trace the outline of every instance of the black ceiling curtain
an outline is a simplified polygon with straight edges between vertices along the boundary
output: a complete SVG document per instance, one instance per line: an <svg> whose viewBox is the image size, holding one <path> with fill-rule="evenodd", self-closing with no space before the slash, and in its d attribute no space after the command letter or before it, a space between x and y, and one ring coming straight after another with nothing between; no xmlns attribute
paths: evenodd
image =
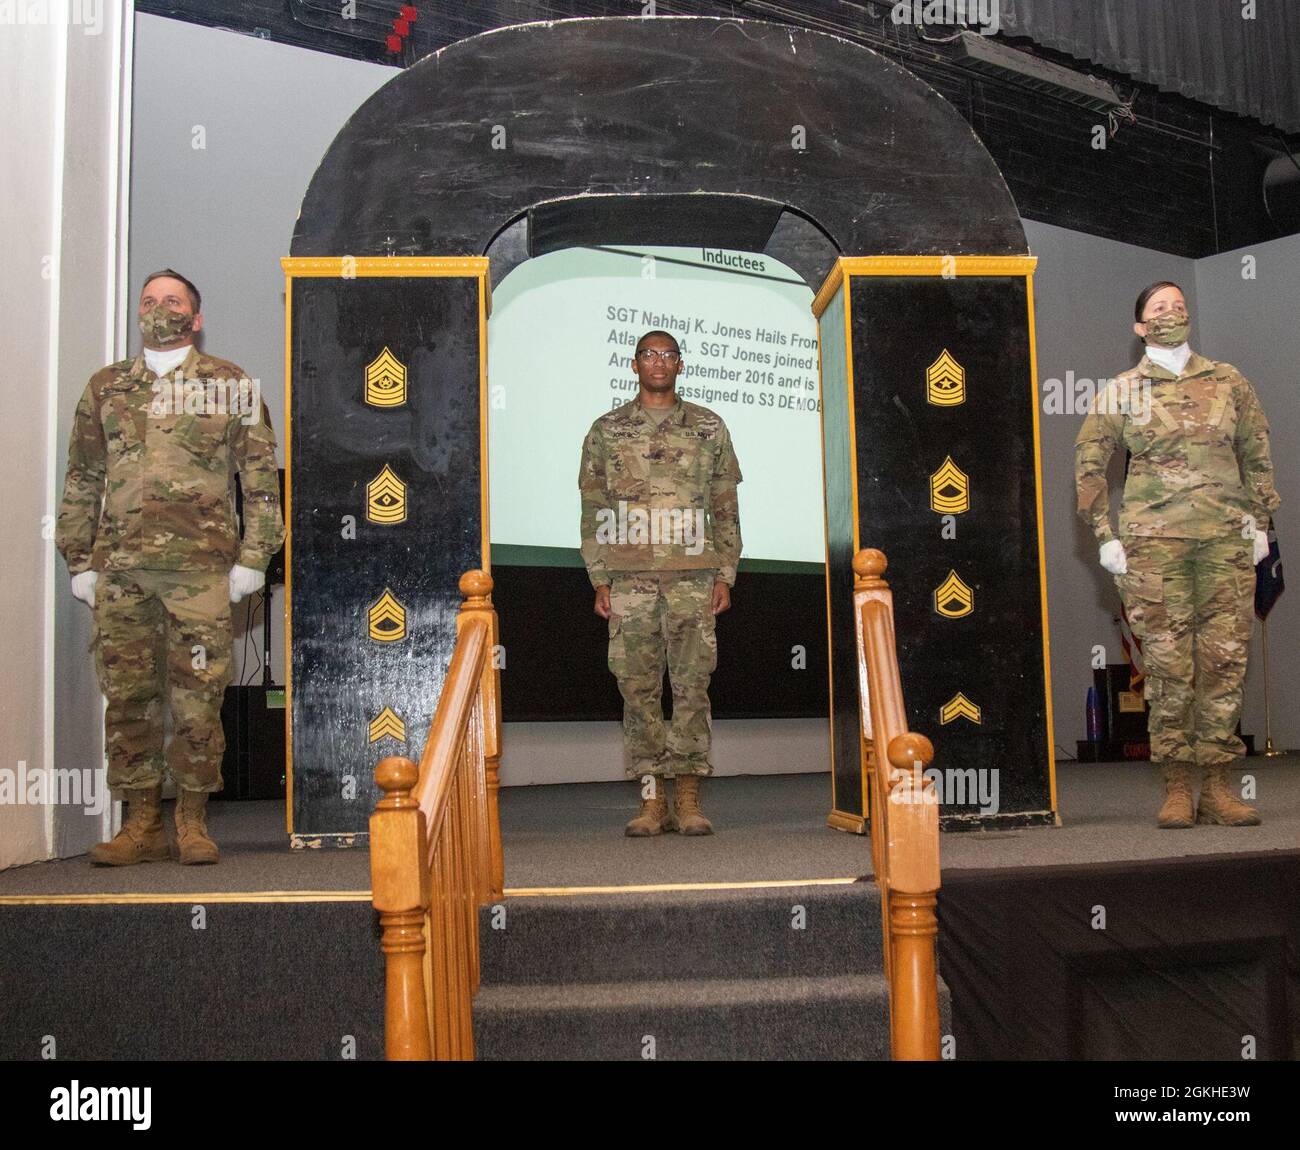
<svg viewBox="0 0 1300 1150"><path fill-rule="evenodd" d="M1192 99L1253 118L1287 132L1300 132L1300 0L1254 0L1254 18L1244 18L1244 0L999 0L1000 31L1009 36L1026 36L1039 44L1090 61Z"/></svg>

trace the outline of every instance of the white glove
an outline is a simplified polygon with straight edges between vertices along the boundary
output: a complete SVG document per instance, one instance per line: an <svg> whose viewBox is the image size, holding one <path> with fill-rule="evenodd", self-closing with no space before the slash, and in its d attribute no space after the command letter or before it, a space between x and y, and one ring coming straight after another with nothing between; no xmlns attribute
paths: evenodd
<svg viewBox="0 0 1300 1150"><path fill-rule="evenodd" d="M1125 551L1121 541L1113 539L1101 545L1099 555L1099 560L1104 569L1114 575L1122 575L1127 573L1127 563Z"/></svg>
<svg viewBox="0 0 1300 1150"><path fill-rule="evenodd" d="M1254 538L1253 557L1254 564L1257 565L1265 559L1270 554L1270 546L1267 533L1262 531L1256 531Z"/></svg>
<svg viewBox="0 0 1300 1150"><path fill-rule="evenodd" d="M95 587L98 577L97 572L89 570L71 577L71 589L73 597L84 602L93 610L95 598Z"/></svg>
<svg viewBox="0 0 1300 1150"><path fill-rule="evenodd" d="M230 602L237 603L245 596L263 588L265 581L265 576L263 572L236 564L232 568L229 575L230 591Z"/></svg>

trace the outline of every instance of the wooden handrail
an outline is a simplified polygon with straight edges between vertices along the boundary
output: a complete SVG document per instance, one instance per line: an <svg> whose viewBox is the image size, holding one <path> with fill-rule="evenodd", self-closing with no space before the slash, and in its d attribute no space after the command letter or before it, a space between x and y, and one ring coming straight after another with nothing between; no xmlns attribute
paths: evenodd
<svg viewBox="0 0 1300 1150"><path fill-rule="evenodd" d="M382 950L386 958L385 1048L388 1060L473 1059L472 1001L479 984L478 907L503 897L504 873L499 822L500 680L495 658L499 632L491 597L492 580L486 572L473 570L460 577L459 588L464 599L456 620L457 640L418 767L409 757L387 757L376 766L376 780L384 795L370 819L373 906L380 912Z"/></svg>
<svg viewBox="0 0 1300 1150"><path fill-rule="evenodd" d="M852 563L855 574L854 598L863 740L868 752L870 820L874 873L880 890L886 973L889 984L891 1048L895 1060L938 1060L940 1039L935 949L937 934L936 902L940 883L938 797L934 782L923 772L934 756L933 746L925 736L908 731L895 643L892 594L883 576L888 561L881 551L869 549L857 552Z"/></svg>

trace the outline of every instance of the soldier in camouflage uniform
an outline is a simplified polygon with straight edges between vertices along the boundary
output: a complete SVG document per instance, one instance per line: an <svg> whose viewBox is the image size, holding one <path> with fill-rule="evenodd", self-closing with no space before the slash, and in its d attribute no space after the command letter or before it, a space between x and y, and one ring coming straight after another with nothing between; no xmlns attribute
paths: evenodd
<svg viewBox="0 0 1300 1150"><path fill-rule="evenodd" d="M192 337L203 326L198 290L170 268L148 277L142 291L137 322L145 340L142 354L107 366L91 376L76 410L56 539L73 579L73 593L93 608L97 673L107 702L108 785L127 794L130 814L116 838L90 851L96 864L125 865L170 857L161 816L162 771L168 768L178 788L175 819L181 863L216 863L219 851L206 833L206 795L222 789L221 764L225 744L219 712L232 673L230 605L263 585L266 566L283 541L274 435L258 388L236 364L198 352ZM237 472L242 485L245 531L241 542L236 521L233 482ZM164 759L163 697L171 708L172 736Z"/></svg>
<svg viewBox="0 0 1300 1150"><path fill-rule="evenodd" d="M711 834L711 824L699 809L699 779L710 773L711 716L707 688L717 657L714 616L728 608L742 546L737 497L741 473L724 421L712 411L679 398L674 390L682 359L677 341L668 332L652 331L640 337L632 363L640 384L637 397L596 420L584 441L580 469L582 555L596 593L595 612L609 621L609 668L616 675L624 702L625 772L641 782L641 810L626 826L628 836L649 836L677 828L687 835ZM673 689L673 717L665 730L661 698L665 662ZM665 777L675 777L673 813L669 814Z"/></svg>
<svg viewBox="0 0 1300 1150"><path fill-rule="evenodd" d="M1254 389L1234 366L1201 357L1186 344L1190 323L1181 289L1161 281L1138 296L1134 329L1148 344L1143 360L1100 392L1076 439L1078 510L1100 541L1102 565L1114 574L1132 627L1142 644L1152 761L1162 765L1167 795L1157 819L1162 828L1190 827L1195 822L1237 826L1258 824L1258 814L1228 791L1227 768L1240 762L1246 748L1237 735L1252 620L1255 565L1268 551L1269 518L1279 505L1269 451L1268 425ZM1107 463L1121 445L1131 453L1116 539L1108 515ZM1192 772L1198 765L1205 774L1199 802L1193 809Z"/></svg>

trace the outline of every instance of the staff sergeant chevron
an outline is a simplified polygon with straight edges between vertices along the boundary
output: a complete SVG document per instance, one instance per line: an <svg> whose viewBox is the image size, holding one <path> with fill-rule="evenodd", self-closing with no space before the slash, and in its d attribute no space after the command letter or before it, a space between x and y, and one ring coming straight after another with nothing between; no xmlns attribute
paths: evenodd
<svg viewBox="0 0 1300 1150"><path fill-rule="evenodd" d="M947 618L961 618L973 613L974 592L957 574L955 570L951 570L943 582L933 593L933 605L936 612Z"/></svg>
<svg viewBox="0 0 1300 1150"><path fill-rule="evenodd" d="M368 742L372 744L385 737L390 737L400 742L405 742L406 738L405 724L395 712L387 704L368 726Z"/></svg>

